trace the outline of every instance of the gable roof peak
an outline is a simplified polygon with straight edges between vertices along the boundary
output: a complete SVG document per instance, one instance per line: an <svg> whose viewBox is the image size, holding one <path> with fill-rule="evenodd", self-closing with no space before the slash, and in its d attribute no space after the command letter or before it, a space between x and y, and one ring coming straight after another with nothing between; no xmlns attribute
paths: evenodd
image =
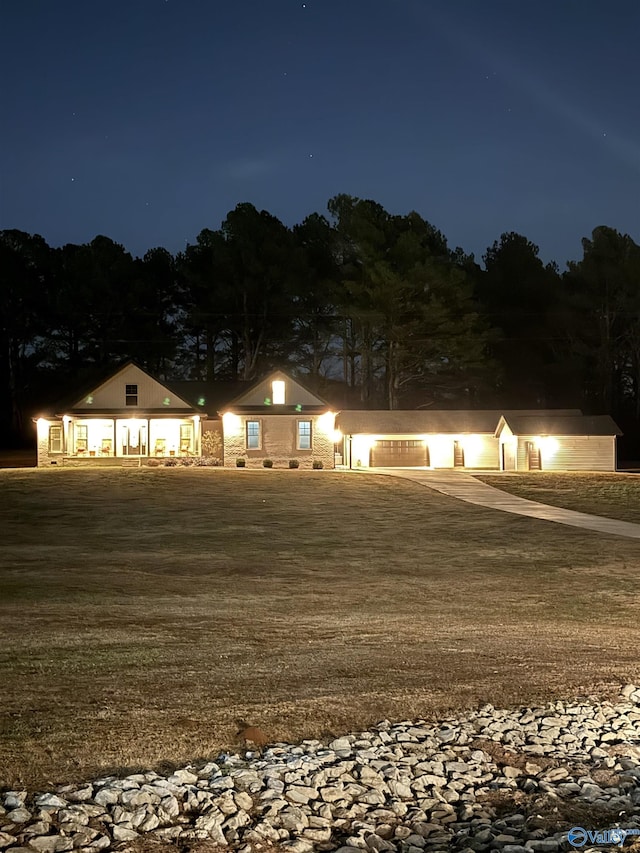
<svg viewBox="0 0 640 853"><path fill-rule="evenodd" d="M281 369L275 369L249 386L242 394L228 402L223 411L236 409L240 407L256 409L273 408L277 411L286 411L292 407L299 411L303 409L317 408L330 409L329 404L312 391L298 379ZM284 402L273 403L273 383L277 381L285 381Z"/></svg>

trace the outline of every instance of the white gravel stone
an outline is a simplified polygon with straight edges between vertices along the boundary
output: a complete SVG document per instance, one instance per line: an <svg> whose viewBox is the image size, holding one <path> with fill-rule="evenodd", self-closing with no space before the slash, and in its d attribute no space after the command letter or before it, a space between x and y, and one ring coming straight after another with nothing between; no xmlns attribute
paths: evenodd
<svg viewBox="0 0 640 853"><path fill-rule="evenodd" d="M112 827L113 839L118 842L123 841L130 841L139 837L139 834L135 831L124 826L117 824Z"/></svg>
<svg viewBox="0 0 640 853"><path fill-rule="evenodd" d="M69 785L37 796L31 805L26 791L6 791L0 811L0 851L18 853L28 846L30 853L65 853L73 847L81 853L96 853L147 835L159 841L189 844L205 838L243 853L260 853L258 846L269 842L294 853L337 848L353 853L354 848L382 853L429 853L450 848L455 840L457 850L557 853L566 848L566 833L543 838L517 810L498 819L482 802L482 796L495 790L554 798L578 803L587 808L608 807L640 825L640 705L634 704L638 686L628 685L619 703L550 703L544 707L514 710L485 708L431 725L423 721L383 722L370 731L333 739L327 749L319 741L274 745L262 754L224 755L197 770L187 766L166 778L150 771L121 779L107 777L82 785ZM497 765L486 751L477 747L484 740L492 741L520 759ZM609 786L594 771L605 770L612 775Z"/></svg>
<svg viewBox="0 0 640 853"><path fill-rule="evenodd" d="M29 839L29 846L40 853L56 853L56 851L69 850L73 848L73 844L71 838L64 838L58 835L35 836Z"/></svg>
<svg viewBox="0 0 640 853"><path fill-rule="evenodd" d="M55 794L47 793L37 796L35 799L35 806L42 809L58 809L68 805L68 802Z"/></svg>
<svg viewBox="0 0 640 853"><path fill-rule="evenodd" d="M4 806L7 810L11 810L23 807L25 803L27 795L27 790L23 791L8 791L4 796Z"/></svg>
<svg viewBox="0 0 640 853"><path fill-rule="evenodd" d="M108 806L118 803L121 793L119 790L109 787L103 787L94 795L94 802L102 806Z"/></svg>
<svg viewBox="0 0 640 853"><path fill-rule="evenodd" d="M13 809L7 813L6 817L8 821L19 824L23 824L30 820L32 816L31 812L28 809L21 807Z"/></svg>

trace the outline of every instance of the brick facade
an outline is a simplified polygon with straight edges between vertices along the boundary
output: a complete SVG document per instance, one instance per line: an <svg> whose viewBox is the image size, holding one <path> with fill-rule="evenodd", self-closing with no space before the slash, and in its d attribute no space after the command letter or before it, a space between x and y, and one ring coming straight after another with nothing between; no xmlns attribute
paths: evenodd
<svg viewBox="0 0 640 853"><path fill-rule="evenodd" d="M58 426L62 429L65 429L62 420L53 420L49 421L41 418L37 422L36 426L37 430L37 463L38 467L50 467L56 464L62 464L63 456L63 452L50 452L49 445L49 430L50 426Z"/></svg>
<svg viewBox="0 0 640 853"><path fill-rule="evenodd" d="M269 414L267 415L246 415L238 416L232 421L227 420L224 426L224 467L236 468L236 459L245 458L247 467L263 467L263 459L271 459L275 468L288 468L290 459L298 460L300 468L311 469L314 461L321 461L324 468L334 468L333 420L329 425L327 415L309 415ZM302 450L297 448L297 434L299 420L307 420L312 422L311 450ZM260 421L261 445L260 449L246 449L246 421Z"/></svg>

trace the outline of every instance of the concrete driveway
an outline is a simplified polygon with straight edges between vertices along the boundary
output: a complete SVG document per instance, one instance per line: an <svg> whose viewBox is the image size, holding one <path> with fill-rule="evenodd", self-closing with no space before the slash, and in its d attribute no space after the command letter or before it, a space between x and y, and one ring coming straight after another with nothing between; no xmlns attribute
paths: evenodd
<svg viewBox="0 0 640 853"><path fill-rule="evenodd" d="M469 474L457 471L434 471L421 469L379 468L365 469L369 473L394 476L408 479L444 494L471 503L493 509L595 531L629 538L640 539L640 524L612 519L548 505L511 495L478 480Z"/></svg>

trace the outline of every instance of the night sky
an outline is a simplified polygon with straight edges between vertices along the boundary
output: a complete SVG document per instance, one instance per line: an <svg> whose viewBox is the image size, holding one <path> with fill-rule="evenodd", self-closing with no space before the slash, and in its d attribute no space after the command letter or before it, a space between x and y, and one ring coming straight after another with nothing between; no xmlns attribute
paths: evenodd
<svg viewBox="0 0 640 853"><path fill-rule="evenodd" d="M42 234L51 245L85 242L104 233L138 256L156 245L179 251L205 227L216 229L235 204L247 200L293 225L314 211L325 212L328 198L342 192L378 201L394 214L416 210L444 233L450 244L480 255L505 231L517 230L540 246L542 258L560 263L581 256L580 239L603 223L640 239L640 2L633 0L311 0L303 4L294 0L6 0L0 5L1 143L0 227Z"/></svg>

